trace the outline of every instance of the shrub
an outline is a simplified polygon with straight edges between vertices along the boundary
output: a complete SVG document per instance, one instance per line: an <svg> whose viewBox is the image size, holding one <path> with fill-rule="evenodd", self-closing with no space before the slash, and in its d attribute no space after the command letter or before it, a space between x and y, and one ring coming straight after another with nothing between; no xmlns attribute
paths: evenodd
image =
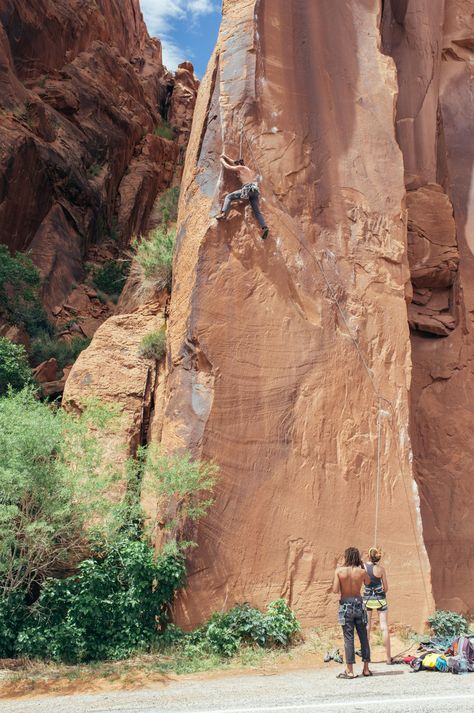
<svg viewBox="0 0 474 713"><path fill-rule="evenodd" d="M70 341L55 339L43 334L42 336L37 337L32 341L31 350L31 363L35 366L51 358L55 358L58 362L58 366L61 370L65 366L74 362L82 351L89 346L91 339L77 336Z"/></svg>
<svg viewBox="0 0 474 713"><path fill-rule="evenodd" d="M175 233L168 232L166 228L160 227L153 231L139 242L134 243L136 250L135 261L141 271L142 277L142 281L159 290L167 288L170 291L171 285L173 254L175 238Z"/></svg>
<svg viewBox="0 0 474 713"><path fill-rule="evenodd" d="M468 633L469 627L465 617L455 612L439 610L427 620L436 637L453 637Z"/></svg>
<svg viewBox="0 0 474 713"><path fill-rule="evenodd" d="M154 331L147 334L142 338L139 349L140 356L152 359L161 360L165 353L166 349L166 331L164 327L158 331Z"/></svg>
<svg viewBox="0 0 474 713"><path fill-rule="evenodd" d="M28 363L26 352L24 346L16 344L3 337L0 337L0 396L6 395L9 387L15 390L21 389L32 382L32 373Z"/></svg>
<svg viewBox="0 0 474 713"><path fill-rule="evenodd" d="M0 452L2 456L0 471L0 595L5 596L18 591L28 591L33 584L38 585L54 572L77 559L84 552L84 545L90 533L103 528L108 531L114 516L113 505L104 497L116 475L103 467L102 451L97 439L89 429L102 427L112 417L97 405L90 404L80 417L74 417L59 409L55 410L37 400L31 390L26 389L0 398Z"/></svg>
<svg viewBox="0 0 474 713"><path fill-rule="evenodd" d="M107 260L93 275L93 281L96 288L107 295L119 295L122 291L128 276L130 268L130 262L127 260Z"/></svg>
<svg viewBox="0 0 474 713"><path fill-rule="evenodd" d="M156 557L152 546L142 541L125 538L95 553L93 557L80 563L77 575L61 580L51 579L46 582L38 600L31 609L24 627L18 635L18 653L34 658L44 658L71 663L125 658L138 649L148 649L159 633L157 626L163 627L168 620L168 607L176 592L184 583L185 573L184 556L176 543L170 544Z"/></svg>
<svg viewBox="0 0 474 713"><path fill-rule="evenodd" d="M156 126L153 133L157 136L170 140L174 140L175 134L173 127L166 120L161 124Z"/></svg>
<svg viewBox="0 0 474 713"><path fill-rule="evenodd" d="M99 176L101 172L102 168L100 164L96 163L92 163L89 167L87 171L88 175L93 178Z"/></svg>
<svg viewBox="0 0 474 713"><path fill-rule="evenodd" d="M0 245L0 309L10 323L23 327L32 337L41 332L46 332L50 334L54 333L54 328L49 321L40 301L38 294L40 283L40 277L37 269L28 255L21 253L11 254L5 246Z"/></svg>
<svg viewBox="0 0 474 713"><path fill-rule="evenodd" d="M17 651L18 635L23 625L27 612L27 608L25 599L25 595L23 591L16 591L0 597L0 658L11 658L17 655Z"/></svg>
<svg viewBox="0 0 474 713"><path fill-rule="evenodd" d="M204 645L204 648L222 656L231 656L235 654L242 644L251 644L263 647L278 646L288 646L296 633L301 629L294 613L282 598L269 604L265 614L247 603L236 606L226 613L216 613L205 626L188 635L187 640L192 645Z"/></svg>
<svg viewBox="0 0 474 713"><path fill-rule="evenodd" d="M143 492L150 503L155 503L157 513L162 513L166 508L167 514L165 526L171 529L176 527L180 518L198 520L206 514L213 502L212 497L202 498L205 494L210 495L216 483L218 471L218 467L213 464L201 461L193 461L189 453L167 455L163 454L159 448L153 445L148 448L144 461L144 473Z"/></svg>
<svg viewBox="0 0 474 713"><path fill-rule="evenodd" d="M166 226L173 223L176 223L177 219L180 190L179 185L166 190L159 196L158 203L158 207L161 217L161 222Z"/></svg>

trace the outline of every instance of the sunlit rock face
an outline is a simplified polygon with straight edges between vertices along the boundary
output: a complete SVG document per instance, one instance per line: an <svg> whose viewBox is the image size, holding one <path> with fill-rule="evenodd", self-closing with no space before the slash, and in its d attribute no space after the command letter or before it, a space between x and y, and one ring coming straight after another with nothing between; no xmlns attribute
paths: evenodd
<svg viewBox="0 0 474 713"><path fill-rule="evenodd" d="M383 46L396 60L399 85L396 122L397 134L403 152L407 193L409 250L414 296L409 312L412 329L413 381L411 395L411 432L414 454L414 472L420 489L424 536L432 568L433 593L438 607L468 612L474 609L474 557L472 509L474 494L474 448L472 434L474 419L473 315L474 309L474 197L473 182L474 148L472 139L474 127L474 18L472 2L468 0L393 0L385 3L383 23Z"/></svg>
<svg viewBox="0 0 474 713"><path fill-rule="evenodd" d="M419 625L432 607L430 567L424 546L417 489L411 462L409 395L412 365L406 300L411 298L403 158L394 123L398 87L395 63L382 49L380 2L369 0L346 3L298 0L226 0L218 43L199 94L184 174L169 324L169 371L165 392L162 440L164 448L189 448L196 456L216 461L221 471L215 505L206 519L186 534L200 545L191 555L189 583L175 611L180 622L191 626L212 612L246 599L259 606L279 596L286 596L304 624L334 621L336 600L331 593L333 567L341 553L350 544L366 550L376 539L383 547L391 580L391 619ZM271 234L264 243L249 208L237 206L224 224L214 221L223 194L237 187L231 175L221 173L220 152L237 157L241 143L245 161L262 176L262 206ZM379 530L374 534L377 483L379 490ZM380 427L380 471L377 479L377 423Z"/></svg>

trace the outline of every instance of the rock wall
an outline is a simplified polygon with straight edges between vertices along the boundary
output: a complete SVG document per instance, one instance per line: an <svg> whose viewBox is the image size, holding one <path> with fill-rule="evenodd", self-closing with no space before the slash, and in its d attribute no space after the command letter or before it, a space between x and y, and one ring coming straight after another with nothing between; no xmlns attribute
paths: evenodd
<svg viewBox="0 0 474 713"><path fill-rule="evenodd" d="M383 545L390 574L392 619L419 625L432 607L430 569L423 542L417 490L412 471L409 430L410 346L405 297L410 295L403 161L393 123L397 90L395 63L381 51L380 2L360 0L349 3L297 0L223 0L223 19L217 46L199 94L184 174L169 324L169 349L162 436L164 448L189 448L196 456L217 461L221 470L215 505L207 518L187 534L200 544L191 556L189 584L177 607L177 619L191 626L214 611L246 599L259 606L278 596L287 597L304 624L334 621L335 599L330 590L334 565L344 548L354 544L364 549L373 544L378 486L380 511L377 539ZM249 209L235 207L224 225L212 220L224 193L236 188L231 177L223 175L219 161L221 151L237 156L242 137L244 159L262 175L263 210L270 225L270 237L264 243ZM380 423L380 472L377 480L377 430Z"/></svg>
<svg viewBox="0 0 474 713"><path fill-rule="evenodd" d="M181 67L177 79L163 67L160 42L148 35L137 0L0 0L0 240L14 250L30 249L44 279L44 303L51 310L63 303L73 286L84 278L83 260L89 245L111 237L123 248L133 234L145 231L157 193L180 178L183 148L189 133L198 83L189 62ZM176 141L157 136L156 128L171 116L178 116ZM173 96L175 86L183 100Z"/></svg>
<svg viewBox="0 0 474 713"><path fill-rule="evenodd" d="M474 305L474 198L472 177L474 161L473 135L474 127L474 14L471 0L393 0L386 4L383 23L384 47L396 60L400 89L397 107L397 135L404 154L414 303L411 307L413 378L411 400L414 471L420 490L425 543L431 560L433 592L438 607L469 612L474 610L474 529L471 504L474 497L474 449L472 435L474 419L473 323Z"/></svg>

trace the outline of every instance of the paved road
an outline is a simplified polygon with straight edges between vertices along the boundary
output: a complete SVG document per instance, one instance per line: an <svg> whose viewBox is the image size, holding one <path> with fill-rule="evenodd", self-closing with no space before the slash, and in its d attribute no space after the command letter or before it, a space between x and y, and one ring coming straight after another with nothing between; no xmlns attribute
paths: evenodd
<svg viewBox="0 0 474 713"><path fill-rule="evenodd" d="M412 673L403 666L390 667L379 665L373 678L350 681L340 681L335 678L336 669L308 670L268 675L242 675L202 681L194 680L173 681L163 687L109 693L0 702L0 712L5 713L323 713L377 713L452 713L462 711L474 711L474 674L462 676L432 672Z"/></svg>

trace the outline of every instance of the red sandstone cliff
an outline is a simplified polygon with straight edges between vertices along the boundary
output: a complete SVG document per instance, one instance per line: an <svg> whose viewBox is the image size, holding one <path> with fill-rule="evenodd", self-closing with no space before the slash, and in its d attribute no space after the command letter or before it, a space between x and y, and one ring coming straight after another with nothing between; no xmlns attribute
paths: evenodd
<svg viewBox="0 0 474 713"><path fill-rule="evenodd" d="M83 260L90 245L111 236L124 248L132 235L145 230L157 193L179 178L181 154L189 134L197 85L191 64L182 65L175 78L162 64L161 43L148 35L137 0L0 0L0 240L14 250L30 249L45 281L44 302L49 309L62 304L74 285L84 279ZM177 128L176 141L165 140L153 132L166 119L173 120Z"/></svg>
<svg viewBox="0 0 474 713"><path fill-rule="evenodd" d="M433 605L473 610L472 439L473 330L472 181L472 53L474 32L471 2L464 0L356 0L348 4L325 0L224 0L222 25L216 49L200 91L183 178L166 366L151 375L136 362L133 395L123 385L124 437L132 444L143 422L149 439L170 448L189 448L196 456L215 460L222 468L215 508L190 535L200 544L191 556L189 585L175 613L183 623L196 623L213 611L245 599L260 605L277 596L286 596L305 624L335 620L330 576L338 554L350 543L364 548L373 543L377 479L377 428L380 415L380 519L377 538L384 548L390 573L392 619L419 625ZM223 193L236 187L219 165L220 152L238 153L242 125L244 158L262 174L263 209L272 233L264 244L248 208L234 209L224 226L213 220ZM87 393L114 394L113 376L118 346L109 349L105 324L101 336L80 357L66 386L72 401ZM100 365L111 386L88 379ZM145 394L142 423L137 393ZM126 336L131 360L135 335ZM156 389L150 398L150 377Z"/></svg>
<svg viewBox="0 0 474 713"><path fill-rule="evenodd" d="M424 547L410 453L409 424L410 348L405 297L408 269L402 155L392 126L397 86L394 62L380 51L379 2L334 3L273 0L234 2L227 0L216 50L198 99L182 188L180 230L169 324L169 365L162 441L165 447L186 447L222 466L216 505L194 534L199 545L192 557L188 587L180 602L179 619L194 624L213 610L246 598L260 605L276 596L287 596L305 624L333 619L332 572L337 557L348 544L369 547L374 537L378 398L371 384L384 398L382 420L379 538L386 551L392 583L394 619L419 623L432 607L429 566ZM262 174L263 209L270 224L271 237L263 244L251 215L236 209L224 226L213 221L222 193L232 189L230 177L222 175L219 154L237 152L243 123L245 160ZM366 370L346 326L358 343L371 372Z"/></svg>
<svg viewBox="0 0 474 713"><path fill-rule="evenodd" d="M386 7L383 25L384 47L396 60L400 88L397 109L397 135L404 155L408 213L409 243L415 303L411 306L413 380L411 392L411 431L414 454L414 471L420 490L425 541L432 566L433 593L438 607L472 612L474 608L474 524L471 504L474 499L474 442L472 436L474 421L474 255L474 198L472 177L474 161L474 12L471 0L392 0Z"/></svg>

